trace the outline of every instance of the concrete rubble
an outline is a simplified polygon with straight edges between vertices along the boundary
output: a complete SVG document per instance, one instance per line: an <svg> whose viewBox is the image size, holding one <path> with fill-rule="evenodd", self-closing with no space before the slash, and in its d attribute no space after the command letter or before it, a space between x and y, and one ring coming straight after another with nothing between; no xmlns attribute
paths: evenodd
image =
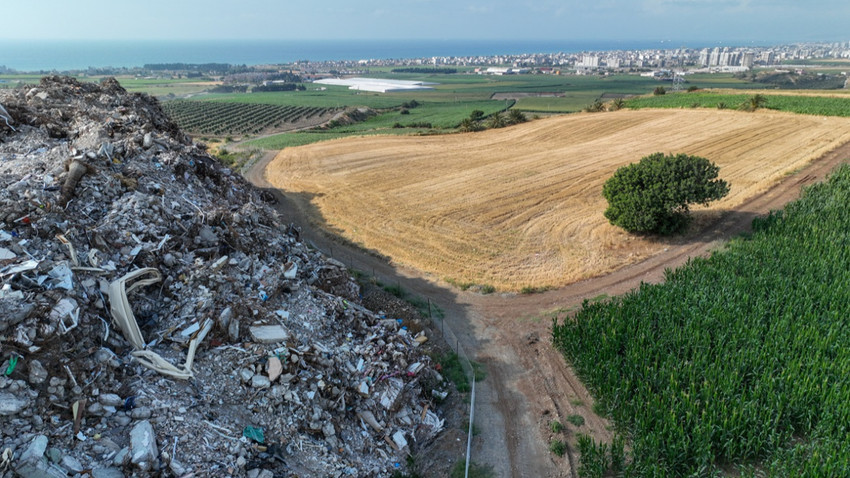
<svg viewBox="0 0 850 478"><path fill-rule="evenodd" d="M435 439L444 427L434 398L449 389L421 345L426 338L361 306L359 287L342 265L302 244L298 227L282 223L266 201L272 199L217 162L166 118L155 99L127 92L112 78L97 85L55 76L21 89L0 91L0 388L0 454L6 458L0 477L111 476L390 476L416 447ZM116 298L116 281L136 271L149 277L126 288L125 303Z"/></svg>

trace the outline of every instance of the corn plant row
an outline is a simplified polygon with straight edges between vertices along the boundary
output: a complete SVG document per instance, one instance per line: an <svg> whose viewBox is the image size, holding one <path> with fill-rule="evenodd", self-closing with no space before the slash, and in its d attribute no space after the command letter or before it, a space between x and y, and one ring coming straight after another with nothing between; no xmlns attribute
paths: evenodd
<svg viewBox="0 0 850 478"><path fill-rule="evenodd" d="M735 109L748 102L753 94L724 94L708 92L684 92L680 93L646 97L636 97L626 101L626 107L634 109L647 108L706 108ZM850 116L850 98L782 95L763 95L765 101L764 108L801 114L825 116L834 116L845 117Z"/></svg>
<svg viewBox="0 0 850 478"><path fill-rule="evenodd" d="M628 294L603 303L586 303L575 316L554 320L553 339L630 445L631 455L627 476L684 476L720 473L733 467L744 476L850 476L850 244L850 167L842 166L826 182L808 188L801 199L767 217L755 220L751 236L733 241L727 249L668 272L664 284L644 285Z"/></svg>

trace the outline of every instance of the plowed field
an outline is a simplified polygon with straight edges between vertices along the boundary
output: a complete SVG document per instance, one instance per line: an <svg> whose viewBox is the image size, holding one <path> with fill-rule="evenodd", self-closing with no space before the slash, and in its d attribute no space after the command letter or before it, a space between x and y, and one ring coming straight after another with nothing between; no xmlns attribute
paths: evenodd
<svg viewBox="0 0 850 478"><path fill-rule="evenodd" d="M706 210L694 208L698 225L724 210L731 210L775 184L779 179L850 139L850 119L811 117L765 111L752 113L712 110L641 110L554 117L508 128L477 133L422 137L383 137L351 138L286 149L275 158L266 173L271 184L282 189L317 222L353 242L439 278L493 285L504 290L562 285L603 274L659 253L671 243L633 237L610 225L602 215L607 203L601 195L602 184L617 168L654 152L698 154L719 164L721 177L731 183L731 194Z"/></svg>

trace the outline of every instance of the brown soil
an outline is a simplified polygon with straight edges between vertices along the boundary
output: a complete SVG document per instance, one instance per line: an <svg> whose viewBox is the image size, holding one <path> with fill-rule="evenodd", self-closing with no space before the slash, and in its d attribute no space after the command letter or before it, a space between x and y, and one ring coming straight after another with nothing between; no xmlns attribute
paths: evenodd
<svg viewBox="0 0 850 478"><path fill-rule="evenodd" d="M661 282L665 269L680 266L691 257L705 255L720 247L729 239L748 230L754 217L778 209L799 196L801 187L822 180L834 167L850 158L850 142L786 178L772 188L740 204L716 219L704 217L698 231L678 240L659 253L641 262L626 266L611 273L572 284L559 289L532 295L484 295L459 291L413 270L393 265L363 251L336 241L319 230L305 230L305 235L313 244L354 268L374 274L381 280L399 285L414 294L429 298L445 311L446 323L458 337L459 345L486 367L487 379L478 383L475 411L477 434L474 440L473 461L493 466L497 477L576 477L577 453L574 436L577 432L590 434L600 441L611 438L610 424L592 411L593 399L572 369L550 343L551 314L574 309L585 299L622 294L645 282ZM567 426L565 434L569 449L562 459L548 452L548 441L554 437L548 426L553 419ZM306 225L311 221L279 191L273 190L280 200L278 210L290 220ZM270 153L250 170L246 178L259 187L270 188L264 170L275 154ZM567 423L567 417L574 414L582 416L586 423L579 428ZM462 442L457 443L458 452L462 452Z"/></svg>

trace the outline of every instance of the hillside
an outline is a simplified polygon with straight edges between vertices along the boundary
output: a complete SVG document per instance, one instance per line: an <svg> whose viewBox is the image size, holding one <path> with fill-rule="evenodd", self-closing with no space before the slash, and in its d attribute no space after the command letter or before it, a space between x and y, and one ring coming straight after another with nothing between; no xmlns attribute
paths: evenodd
<svg viewBox="0 0 850 478"><path fill-rule="evenodd" d="M66 476L85 472L95 477L138 476L389 476L406 455L433 441L445 425L431 393L451 390L421 345L430 332L420 324L372 312L361 303L361 290L342 264L313 251L301 241L299 228L282 222L266 202L273 200L215 161L165 117L157 101L145 95L129 94L112 78L99 85L54 76L20 89L0 91L0 413L0 473L4 476Z"/></svg>
<svg viewBox="0 0 850 478"><path fill-rule="evenodd" d="M608 224L603 215L602 183L618 168L655 151L698 154L719 164L721 177L733 186L730 195L707 210L696 210L697 228L775 184L781 178L850 139L850 119L826 118L765 111L751 113L711 110L641 110L550 118L504 129L435 137L376 137L339 140L283 150L266 170L271 183L284 190L320 225L362 246L437 277L460 283L477 283L509 290L558 286L599 275L652 256L673 243L631 236ZM698 240L698 232L681 240Z"/></svg>

